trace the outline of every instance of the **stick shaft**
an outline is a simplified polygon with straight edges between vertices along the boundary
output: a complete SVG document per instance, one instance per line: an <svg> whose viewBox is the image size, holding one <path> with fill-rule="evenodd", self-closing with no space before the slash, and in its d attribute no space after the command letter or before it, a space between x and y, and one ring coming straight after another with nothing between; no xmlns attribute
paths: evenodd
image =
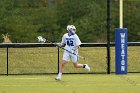
<svg viewBox="0 0 140 93"><path fill-rule="evenodd" d="M60 48L70 53L79 57L80 58L84 59L85 61L85 58L81 56L71 52L71 51L68 50L62 47L59 47L57 43L54 43L48 40L46 41L48 42L55 45Z"/></svg>

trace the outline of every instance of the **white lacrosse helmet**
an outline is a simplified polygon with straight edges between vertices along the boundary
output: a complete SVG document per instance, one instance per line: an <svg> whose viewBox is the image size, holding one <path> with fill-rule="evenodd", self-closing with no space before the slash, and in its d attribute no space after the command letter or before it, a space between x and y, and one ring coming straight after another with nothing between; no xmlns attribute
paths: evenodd
<svg viewBox="0 0 140 93"><path fill-rule="evenodd" d="M76 30L76 27L73 25L68 25L67 27L67 31L71 33L71 34L75 34Z"/></svg>

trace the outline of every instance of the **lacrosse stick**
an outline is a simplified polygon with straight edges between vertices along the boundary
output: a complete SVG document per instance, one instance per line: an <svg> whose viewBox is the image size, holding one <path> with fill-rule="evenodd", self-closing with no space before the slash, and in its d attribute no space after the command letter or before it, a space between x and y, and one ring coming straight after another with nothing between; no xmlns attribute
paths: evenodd
<svg viewBox="0 0 140 93"><path fill-rule="evenodd" d="M45 43L47 40L47 42L52 44L68 52L79 57L80 58L84 59L85 61L85 57L83 57L74 53L73 53L70 51L62 47L61 47L56 43L54 43L50 41L46 38L41 37L43 36L39 36L37 37L39 42Z"/></svg>

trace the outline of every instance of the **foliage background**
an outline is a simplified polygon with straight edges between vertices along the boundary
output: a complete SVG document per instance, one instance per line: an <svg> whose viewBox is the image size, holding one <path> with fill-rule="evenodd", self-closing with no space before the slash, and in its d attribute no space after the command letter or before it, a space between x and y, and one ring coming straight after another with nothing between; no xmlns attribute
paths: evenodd
<svg viewBox="0 0 140 93"><path fill-rule="evenodd" d="M106 9L107 0L0 0L0 34L6 34L7 32L10 36L10 38L14 43L33 42L37 42L36 36L41 35L47 37L51 40L53 41L60 42L63 34L66 33L66 26L69 24L73 24L75 25L77 29L77 33L79 36L82 42L106 42L106 27L107 7ZM130 42L140 41L140 1L138 0L124 0L124 27L128 28L128 41ZM111 0L111 40L113 43L114 39L114 29L118 27L119 27L119 0ZM0 35L0 42L3 42L2 35Z"/></svg>

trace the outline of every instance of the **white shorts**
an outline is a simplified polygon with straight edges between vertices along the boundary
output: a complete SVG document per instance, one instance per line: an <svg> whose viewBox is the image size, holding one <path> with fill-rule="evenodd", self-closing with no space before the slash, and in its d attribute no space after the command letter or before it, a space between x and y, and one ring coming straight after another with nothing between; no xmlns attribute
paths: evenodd
<svg viewBox="0 0 140 93"><path fill-rule="evenodd" d="M63 56L63 60L67 61L67 62L71 60L69 59L71 59L73 63L78 63L78 56L77 55L79 54L75 55L67 52L64 52Z"/></svg>

